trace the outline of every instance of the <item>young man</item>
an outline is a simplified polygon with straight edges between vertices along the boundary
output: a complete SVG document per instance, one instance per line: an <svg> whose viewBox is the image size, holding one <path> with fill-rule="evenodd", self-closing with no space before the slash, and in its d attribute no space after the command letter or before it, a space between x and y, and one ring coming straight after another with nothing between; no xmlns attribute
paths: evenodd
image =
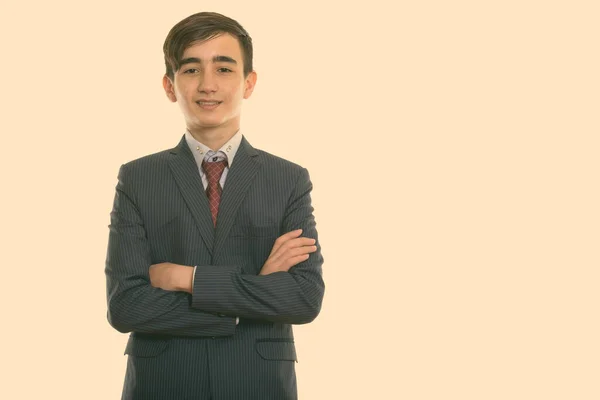
<svg viewBox="0 0 600 400"><path fill-rule="evenodd" d="M252 66L252 40L236 21L217 13L198 13L183 20L172 28L164 43L166 69L163 84L167 97L181 107L187 129L176 147L121 165L111 217L106 270L109 323L119 332L131 332L125 352L129 356L122 399L257 399L297 399L295 369L296 355L291 324L311 323L320 312L324 291L321 266L323 262L310 197L312 186L307 169L252 147L240 131L241 103L252 94L257 78Z"/></svg>

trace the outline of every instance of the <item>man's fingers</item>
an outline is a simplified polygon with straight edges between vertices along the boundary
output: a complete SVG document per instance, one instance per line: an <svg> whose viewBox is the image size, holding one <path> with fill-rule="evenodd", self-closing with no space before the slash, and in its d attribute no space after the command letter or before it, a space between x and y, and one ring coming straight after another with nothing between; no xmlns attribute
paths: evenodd
<svg viewBox="0 0 600 400"><path fill-rule="evenodd" d="M277 238L276 242L284 242L290 239L298 237L302 233L302 229L298 229L291 231L284 234Z"/></svg>
<svg viewBox="0 0 600 400"><path fill-rule="evenodd" d="M290 248L291 247L295 247L313 245L316 243L316 240L312 238L302 237L294 239L293 239L287 242Z"/></svg>
<svg viewBox="0 0 600 400"><path fill-rule="evenodd" d="M293 266L308 259L310 254L317 251L316 240L311 238L301 237L302 229L298 229L289 232L277 238L265 265L269 265L268 269L276 271L286 271Z"/></svg>
<svg viewBox="0 0 600 400"><path fill-rule="evenodd" d="M288 250L287 254L286 252L287 257L285 258L289 258L301 255L312 253L316 251L317 247L313 245L309 246L305 246L293 248Z"/></svg>
<svg viewBox="0 0 600 400"><path fill-rule="evenodd" d="M286 257L286 255L295 255L300 254L295 252L295 249L311 248L314 247L316 252L316 247L313 245L317 242L311 238L306 238L302 237L302 238L291 239L281 245L276 249L272 251L269 257L273 260L278 260L281 256Z"/></svg>
<svg viewBox="0 0 600 400"><path fill-rule="evenodd" d="M269 262L274 265L279 265L278 269L282 269L286 271L292 266L304 260L308 259L309 255L317 250L317 246L312 245L310 246L305 246L288 249L281 251L277 254L269 258ZM293 263L290 264L290 260L294 260Z"/></svg>
<svg viewBox="0 0 600 400"><path fill-rule="evenodd" d="M316 243L315 239L304 237L298 237L300 238L289 239L281 244L276 251L280 249L288 249L298 247L314 245Z"/></svg>
<svg viewBox="0 0 600 400"><path fill-rule="evenodd" d="M272 250L270 254L274 254L282 246L292 240L293 240L301 235L302 231L302 229L297 229L289 232L283 235L282 235L275 240Z"/></svg>
<svg viewBox="0 0 600 400"><path fill-rule="evenodd" d="M276 252L282 245L291 239L298 237L302 233L302 229L295 229L297 230L290 231L279 237L275 240L271 253L272 254Z"/></svg>

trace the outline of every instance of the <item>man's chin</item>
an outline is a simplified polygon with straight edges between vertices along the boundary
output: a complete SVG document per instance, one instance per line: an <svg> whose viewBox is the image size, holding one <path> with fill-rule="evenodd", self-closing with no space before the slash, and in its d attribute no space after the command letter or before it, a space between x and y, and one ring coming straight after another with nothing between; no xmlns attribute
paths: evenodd
<svg viewBox="0 0 600 400"><path fill-rule="evenodd" d="M194 121L194 123L188 125L195 129L203 130L208 129L214 129L226 126L227 125L226 121L221 120L201 119L203 120L198 120Z"/></svg>

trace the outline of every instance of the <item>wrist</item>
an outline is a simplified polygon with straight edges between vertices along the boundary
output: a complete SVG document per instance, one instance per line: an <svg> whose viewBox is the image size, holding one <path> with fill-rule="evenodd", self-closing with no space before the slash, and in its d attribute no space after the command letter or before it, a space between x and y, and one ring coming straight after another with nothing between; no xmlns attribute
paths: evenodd
<svg viewBox="0 0 600 400"><path fill-rule="evenodd" d="M186 266L179 266L176 276L177 276L177 290L185 292L192 294L192 282L194 267Z"/></svg>

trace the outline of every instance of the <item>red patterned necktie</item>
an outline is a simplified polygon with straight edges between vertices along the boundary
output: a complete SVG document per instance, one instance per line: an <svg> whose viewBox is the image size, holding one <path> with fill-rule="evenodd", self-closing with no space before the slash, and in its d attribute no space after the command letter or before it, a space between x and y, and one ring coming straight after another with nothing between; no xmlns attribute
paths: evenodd
<svg viewBox="0 0 600 400"><path fill-rule="evenodd" d="M205 171L208 182L207 193L214 226L216 226L216 221L222 190L219 182L222 174L227 164L227 160L212 162L207 162L205 159L202 163L202 167Z"/></svg>

